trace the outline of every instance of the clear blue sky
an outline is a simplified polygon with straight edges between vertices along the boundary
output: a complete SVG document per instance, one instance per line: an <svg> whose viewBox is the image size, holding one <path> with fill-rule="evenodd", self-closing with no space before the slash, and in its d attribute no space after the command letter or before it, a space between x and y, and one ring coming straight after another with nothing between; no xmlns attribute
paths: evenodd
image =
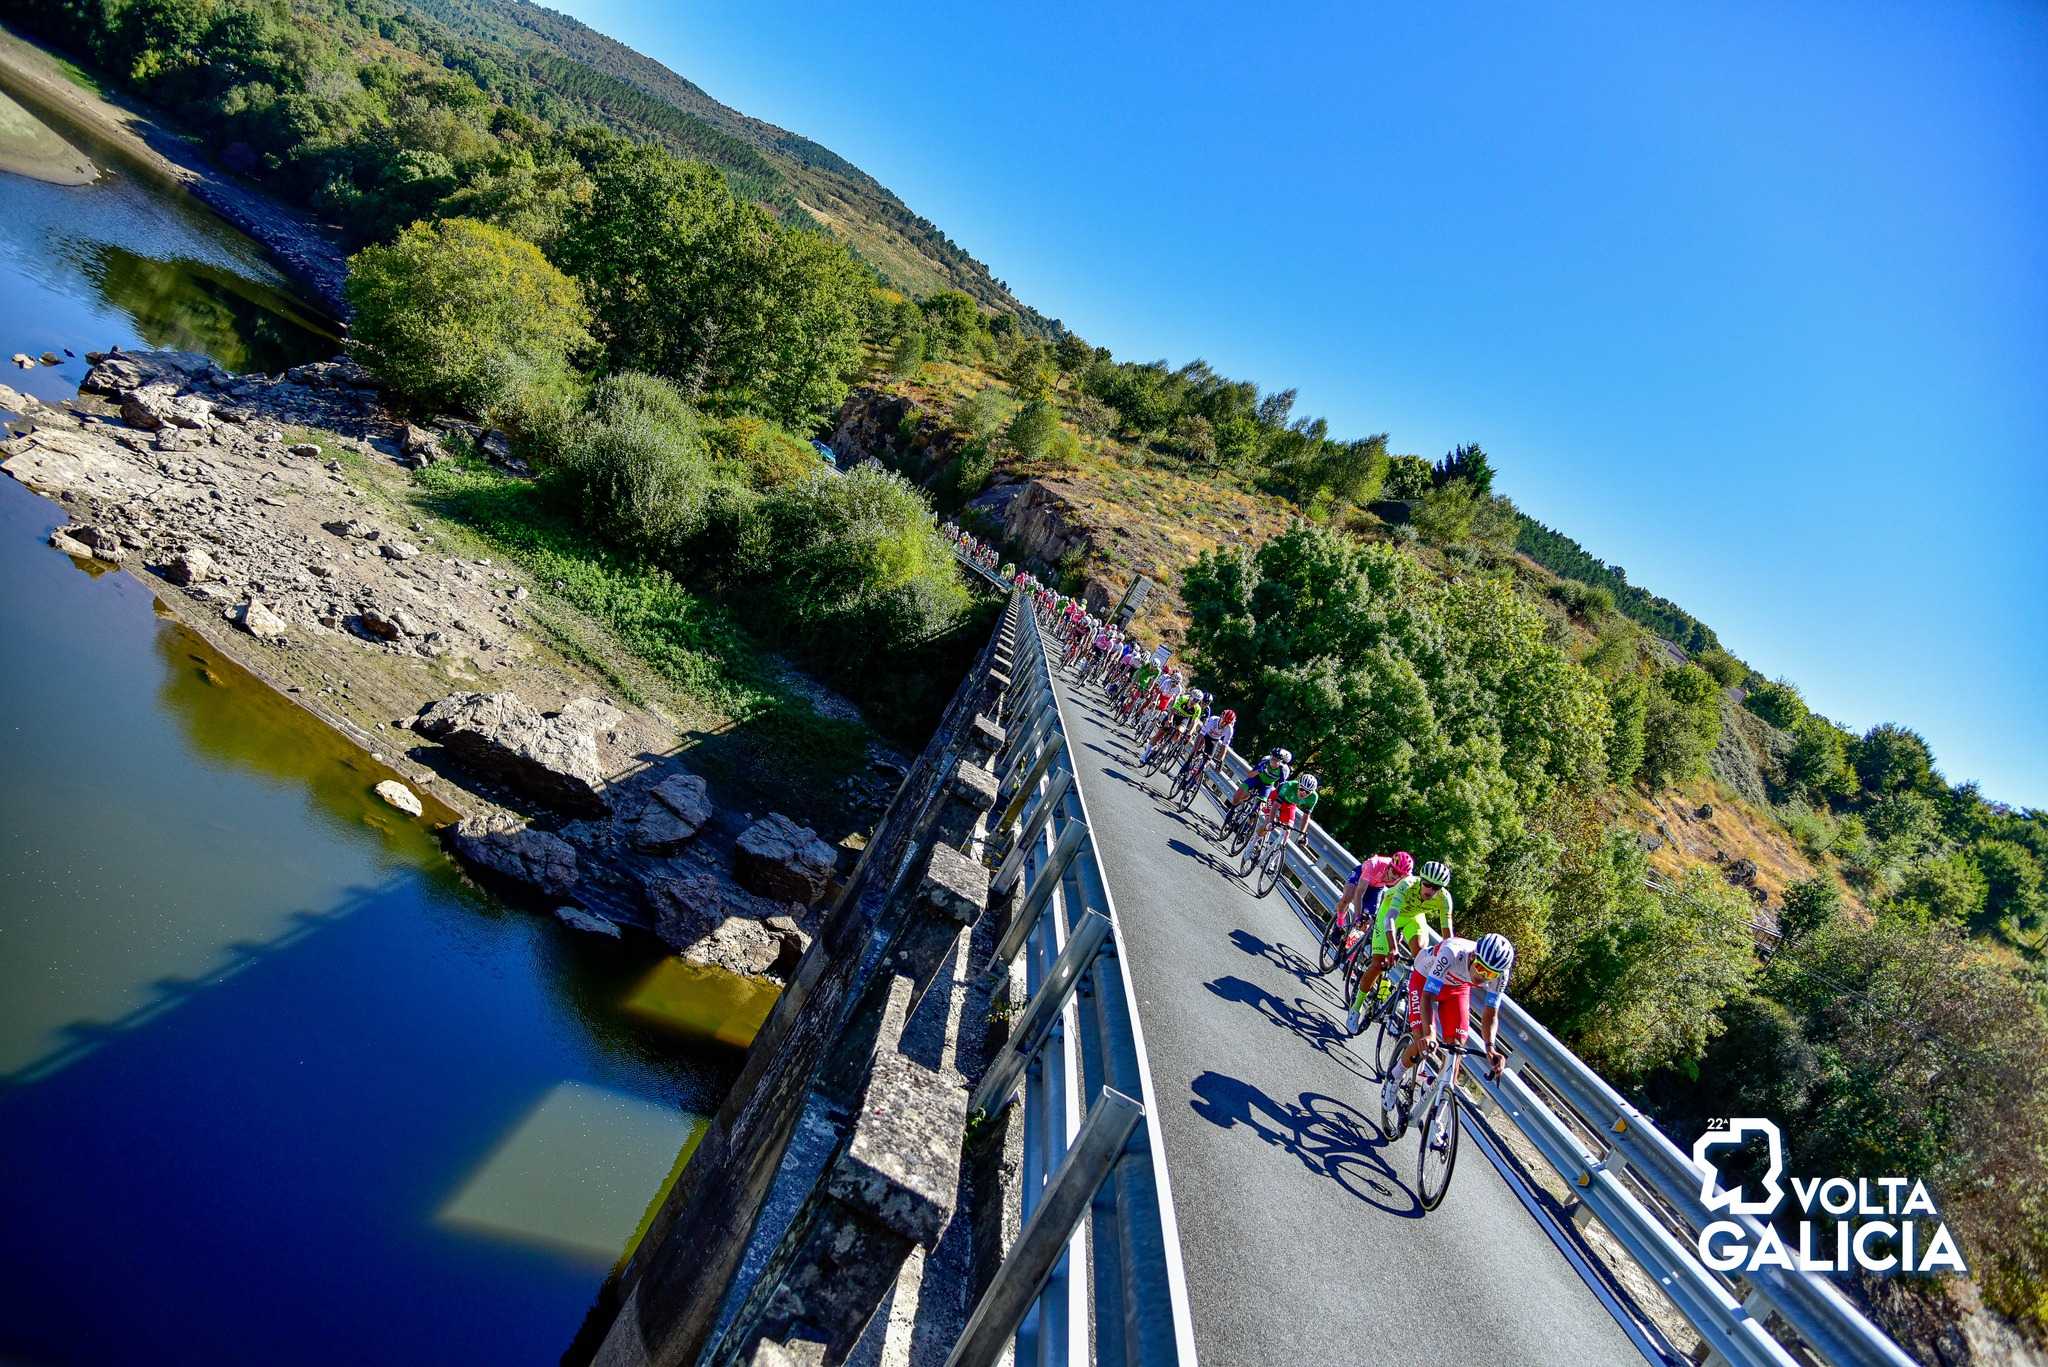
<svg viewBox="0 0 2048 1367"><path fill-rule="evenodd" d="M1302 392L1296 413L1326 414L1339 435L1389 431L1393 448L1434 457L1463 439L1484 444L1515 502L1706 621L1757 669L1794 678L1818 709L1857 728L1896 719L1926 734L1945 773L2019 805L2048 800L2048 20L2036 3L1412 6L1180 7L1147 18L1099 5L966 7L941 19L927 5L674 7L649 0L572 0L571 13L665 62L728 104L819 140L875 175L1039 308L1128 359L1204 357L1225 374Z"/></svg>

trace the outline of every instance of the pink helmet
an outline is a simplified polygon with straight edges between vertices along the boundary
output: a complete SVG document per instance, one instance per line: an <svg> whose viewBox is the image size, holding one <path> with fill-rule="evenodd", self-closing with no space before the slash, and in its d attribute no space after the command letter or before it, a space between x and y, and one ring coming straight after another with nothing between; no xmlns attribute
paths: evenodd
<svg viewBox="0 0 2048 1367"><path fill-rule="evenodd" d="M1414 860L1411 854L1404 850L1396 853L1393 857L1392 863L1393 871L1397 878L1405 878L1411 875L1414 869Z"/></svg>

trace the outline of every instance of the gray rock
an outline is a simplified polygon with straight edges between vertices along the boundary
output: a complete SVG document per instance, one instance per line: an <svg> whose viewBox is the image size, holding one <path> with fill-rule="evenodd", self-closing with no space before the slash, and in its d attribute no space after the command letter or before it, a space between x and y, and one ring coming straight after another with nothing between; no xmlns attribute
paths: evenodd
<svg viewBox="0 0 2048 1367"><path fill-rule="evenodd" d="M421 554L418 547L406 541L391 539L380 544L380 553L387 558L400 561L411 560Z"/></svg>
<svg viewBox="0 0 2048 1367"><path fill-rule="evenodd" d="M21 414L40 406L39 401L32 395L17 391L6 385L0 385L0 410Z"/></svg>
<svg viewBox="0 0 2048 1367"><path fill-rule="evenodd" d="M384 780L375 785L374 791L378 797L394 808L416 817L423 815L423 806L419 798L404 784L395 780Z"/></svg>
<svg viewBox="0 0 2048 1367"><path fill-rule="evenodd" d="M454 828L451 841L455 855L471 867L555 897L565 897L575 886L579 873L575 848L553 834L513 824L500 817L467 817Z"/></svg>
<svg viewBox="0 0 2048 1367"><path fill-rule="evenodd" d="M613 939L620 939L620 930L616 924L602 917L594 915L574 906L565 905L555 908L556 917L571 928L588 933L603 935Z"/></svg>
<svg viewBox="0 0 2048 1367"><path fill-rule="evenodd" d="M402 633L402 629L396 621L372 607L366 607L360 612L358 619L364 631L373 636L385 640L397 640Z"/></svg>
<svg viewBox="0 0 2048 1367"><path fill-rule="evenodd" d="M17 352L10 357L12 362L20 368L25 370L34 368L36 362L25 353Z"/></svg>
<svg viewBox="0 0 2048 1367"><path fill-rule="evenodd" d="M290 455L303 458L318 458L322 453L322 449L318 444L307 442L290 445L287 449Z"/></svg>
<svg viewBox="0 0 2048 1367"><path fill-rule="evenodd" d="M235 622L250 634L260 639L273 640L282 637L287 631L287 623L259 600L251 598L236 610Z"/></svg>
<svg viewBox="0 0 2048 1367"><path fill-rule="evenodd" d="M194 547L185 550L172 558L165 568L165 576L170 582L182 586L190 586L214 577L218 571L213 559L205 550Z"/></svg>
<svg viewBox="0 0 2048 1367"><path fill-rule="evenodd" d="M439 434L430 429L408 424L403 428L400 438L400 448L402 455L417 465L424 466L432 463L442 456Z"/></svg>
<svg viewBox="0 0 2048 1367"><path fill-rule="evenodd" d="M748 826L735 845L734 870L742 885L765 896L812 905L822 898L836 867L834 852L815 832L776 812Z"/></svg>
<svg viewBox="0 0 2048 1367"><path fill-rule="evenodd" d="M41 363L46 366L56 366L61 364L61 359L56 352L46 350L40 357Z"/></svg>
<svg viewBox="0 0 2048 1367"><path fill-rule="evenodd" d="M417 732L443 744L465 765L532 798L565 811L600 814L610 810L595 737L565 713L547 718L512 693L452 695L424 707L412 724Z"/></svg>
<svg viewBox="0 0 2048 1367"><path fill-rule="evenodd" d="M95 558L93 549L67 534L66 530L61 529L52 531L48 544L75 559L91 560Z"/></svg>
<svg viewBox="0 0 2048 1367"><path fill-rule="evenodd" d="M586 698L576 698L566 703L562 709L551 715L566 725L595 734L611 732L623 719L623 714L617 709L602 701Z"/></svg>
<svg viewBox="0 0 2048 1367"><path fill-rule="evenodd" d="M674 855L712 818L715 810L708 797L704 780L695 774L681 773L672 776L653 788L635 818L628 839L634 848L647 854Z"/></svg>
<svg viewBox="0 0 2048 1367"><path fill-rule="evenodd" d="M339 537L346 539L366 538L374 539L376 534L374 529L355 519L347 519L322 523L323 529Z"/></svg>

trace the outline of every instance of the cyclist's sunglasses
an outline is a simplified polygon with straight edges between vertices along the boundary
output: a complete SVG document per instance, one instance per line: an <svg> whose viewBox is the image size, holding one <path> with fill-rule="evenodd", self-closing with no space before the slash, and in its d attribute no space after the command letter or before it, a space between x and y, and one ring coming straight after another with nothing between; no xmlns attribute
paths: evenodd
<svg viewBox="0 0 2048 1367"><path fill-rule="evenodd" d="M1488 979L1498 976L1498 971L1475 957L1472 961L1472 968L1476 974Z"/></svg>

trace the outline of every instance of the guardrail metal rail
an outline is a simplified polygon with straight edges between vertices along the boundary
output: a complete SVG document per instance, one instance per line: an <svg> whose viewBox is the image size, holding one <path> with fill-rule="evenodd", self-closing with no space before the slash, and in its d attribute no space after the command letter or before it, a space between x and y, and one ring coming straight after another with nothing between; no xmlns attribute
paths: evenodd
<svg viewBox="0 0 2048 1367"><path fill-rule="evenodd" d="M1021 1106L1023 1161L1019 1178L1023 1224L949 1359L949 1367L986 1367L1014 1345L1017 1367L1052 1367L1089 1362L1194 1367L1196 1355L1178 1234L1144 1040L1109 887L1091 840L1087 809L1065 758L1066 735L1035 613L1025 596L1012 683L1004 709L1005 744L995 763L1000 785L989 829L1004 855L991 881L992 895L1013 895L1012 919L984 972L1011 975L1021 956L1026 997L970 1102L970 1114L993 1117L1012 1104Z"/></svg>

